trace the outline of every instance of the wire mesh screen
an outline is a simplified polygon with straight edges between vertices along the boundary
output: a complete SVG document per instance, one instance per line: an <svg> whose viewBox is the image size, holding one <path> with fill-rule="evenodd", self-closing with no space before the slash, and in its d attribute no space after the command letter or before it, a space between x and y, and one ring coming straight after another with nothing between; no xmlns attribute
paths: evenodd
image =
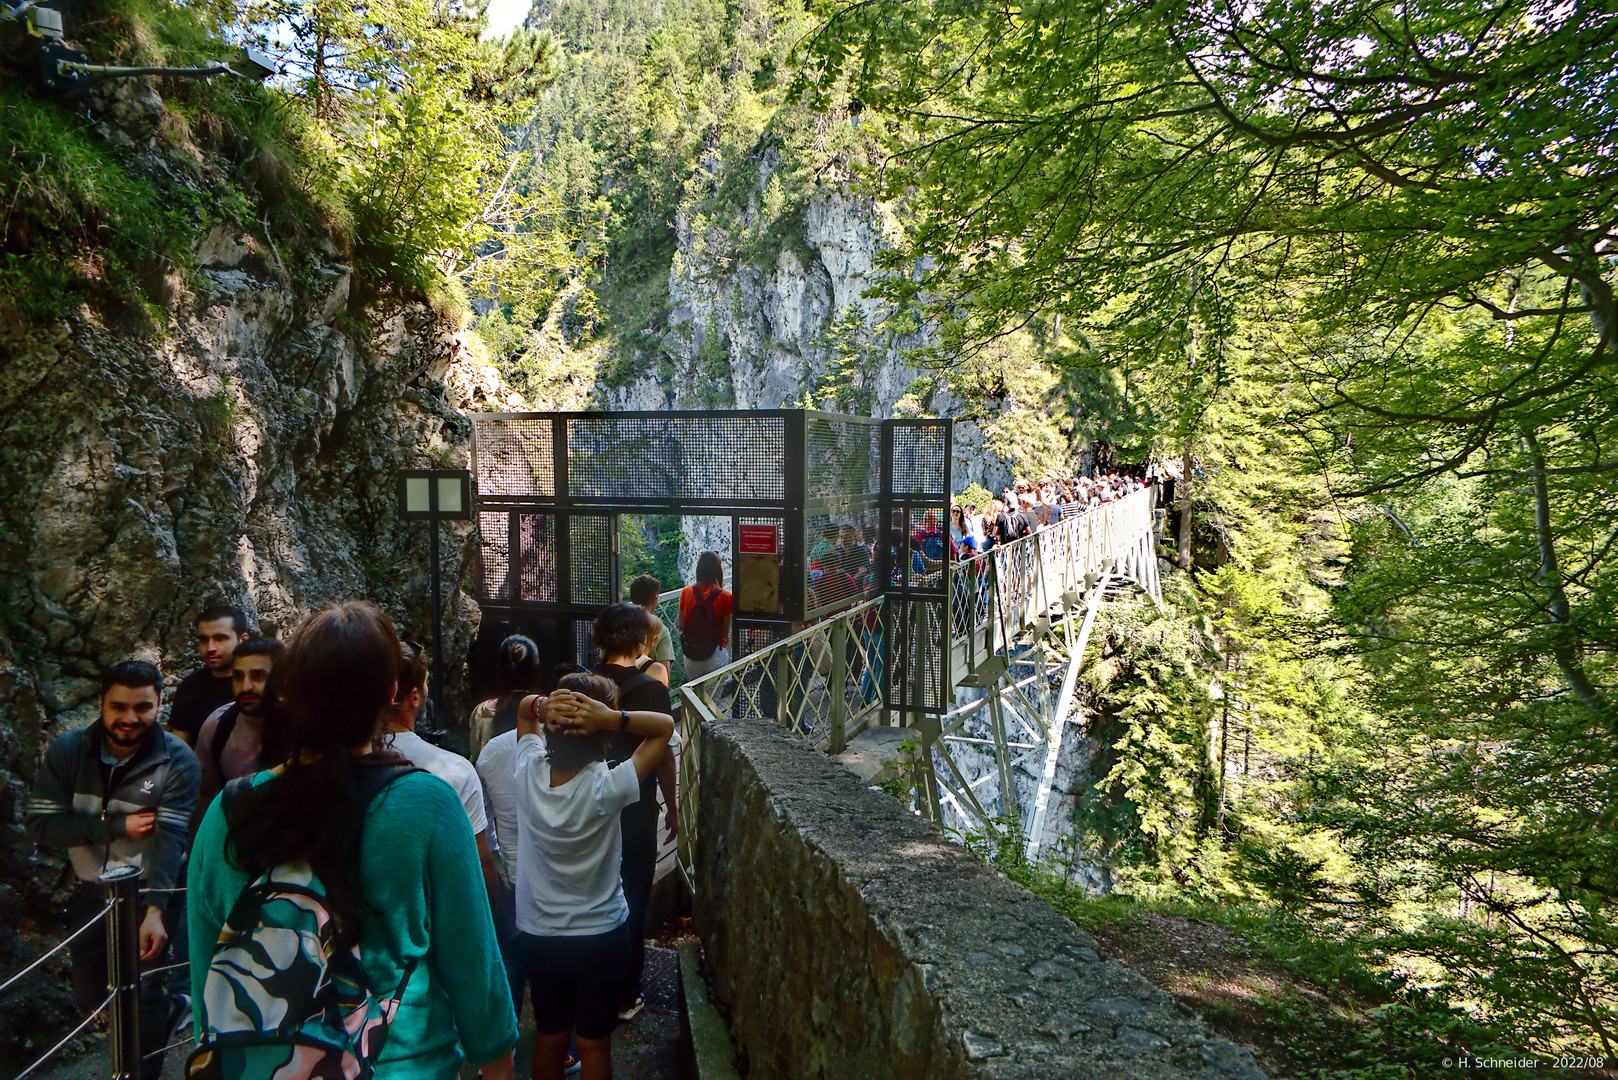
<svg viewBox="0 0 1618 1080"><path fill-rule="evenodd" d="M873 597L877 590L874 551L880 514L879 507L872 506L861 509L812 511L806 515L805 537L807 576L807 617L818 617Z"/></svg>
<svg viewBox="0 0 1618 1080"><path fill-rule="evenodd" d="M891 429L891 490L896 493L933 494L946 495L948 484L948 461L951 448L948 421L909 421L894 424Z"/></svg>
<svg viewBox="0 0 1618 1080"><path fill-rule="evenodd" d="M555 517L549 514L524 513L518 515L518 539L517 595L511 599L532 602L554 602L558 600L557 560L555 546Z"/></svg>
<svg viewBox="0 0 1618 1080"><path fill-rule="evenodd" d="M585 666L593 666L599 659L593 642L593 621L581 620L573 620L574 654L575 662Z"/></svg>
<svg viewBox="0 0 1618 1080"><path fill-rule="evenodd" d="M556 495L552 433L552 420L548 417L492 417L473 414L476 440L475 468L481 496L527 496L550 499Z"/></svg>
<svg viewBox="0 0 1618 1080"><path fill-rule="evenodd" d="M804 428L805 452L805 495L808 502L852 496L876 496L881 486L881 426L879 422L824 414L806 413Z"/></svg>
<svg viewBox="0 0 1618 1080"><path fill-rule="evenodd" d="M500 602L510 600L510 583L509 576L510 560L509 519L506 511L494 512L483 512L478 515L480 541L476 571L478 594L483 601Z"/></svg>
<svg viewBox="0 0 1618 1080"><path fill-rule="evenodd" d="M942 597L895 597L890 594L886 604L890 618L887 631L892 635L891 657L893 666L888 695L889 704L894 708L937 712L947 711L952 693L945 677L947 638L944 634L945 603Z"/></svg>
<svg viewBox="0 0 1618 1080"><path fill-rule="evenodd" d="M728 414L701 418L624 416L573 418L567 421L569 497L576 500L603 499L632 502L638 499L672 500L697 505L743 501L781 502L784 496L785 458L785 422L781 417Z"/></svg>
<svg viewBox="0 0 1618 1080"><path fill-rule="evenodd" d="M569 517L569 552L568 567L571 604L577 606L606 606L619 600L614 520L611 515L588 515L574 513Z"/></svg>

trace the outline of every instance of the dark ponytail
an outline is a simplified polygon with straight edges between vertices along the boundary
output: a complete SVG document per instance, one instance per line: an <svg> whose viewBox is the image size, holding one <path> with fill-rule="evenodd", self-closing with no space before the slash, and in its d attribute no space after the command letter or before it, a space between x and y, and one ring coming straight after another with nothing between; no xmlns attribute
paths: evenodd
<svg viewBox="0 0 1618 1080"><path fill-rule="evenodd" d="M364 814L358 764L352 751L374 743L382 711L392 702L400 668L400 644L390 621L374 604L353 600L323 609L299 626L275 672L280 678L281 723L289 743L287 767L280 776L249 791L228 812L231 861L254 878L286 862L305 861L325 886L328 905L339 918L338 946L347 948L359 939L364 901L357 865Z"/></svg>

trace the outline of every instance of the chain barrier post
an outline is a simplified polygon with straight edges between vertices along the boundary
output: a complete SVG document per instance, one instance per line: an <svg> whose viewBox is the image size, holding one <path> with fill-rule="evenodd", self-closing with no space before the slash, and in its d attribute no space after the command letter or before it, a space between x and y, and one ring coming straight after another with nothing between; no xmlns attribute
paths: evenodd
<svg viewBox="0 0 1618 1080"><path fill-rule="evenodd" d="M123 867L101 878L107 888L111 906L107 920L107 949L110 989L113 995L110 1013L112 1080L139 1080L141 1072L139 958L139 929L140 925L139 870L133 867Z"/></svg>

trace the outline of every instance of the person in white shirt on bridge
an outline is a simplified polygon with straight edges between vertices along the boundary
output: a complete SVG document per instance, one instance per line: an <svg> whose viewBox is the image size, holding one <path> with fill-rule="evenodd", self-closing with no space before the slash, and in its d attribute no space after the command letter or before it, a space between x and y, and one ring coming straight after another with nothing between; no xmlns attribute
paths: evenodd
<svg viewBox="0 0 1618 1080"><path fill-rule="evenodd" d="M600 1080L611 1076L611 1037L631 976L630 919L621 879L621 810L639 800L642 784L651 777L673 734L673 719L656 713L617 711L617 686L605 676L575 673L560 680L558 692L547 702L547 720L559 710L565 714L539 738L538 696L524 698L518 709L518 741L514 773L519 835L516 904L516 950L529 975L537 1033L533 1080L559 1080L570 1031L575 1038L585 1077ZM631 732L643 739L629 760L608 767L605 758L613 732Z"/></svg>
<svg viewBox="0 0 1618 1080"><path fill-rule="evenodd" d="M387 733L392 749L420 768L444 780L456 791L465 809L476 841L478 854L492 910L496 909L500 893L495 857L490 842L483 789L473 762L455 753L433 745L415 733L415 723L426 696L427 660L420 646L401 641L401 661L397 696L388 716Z"/></svg>

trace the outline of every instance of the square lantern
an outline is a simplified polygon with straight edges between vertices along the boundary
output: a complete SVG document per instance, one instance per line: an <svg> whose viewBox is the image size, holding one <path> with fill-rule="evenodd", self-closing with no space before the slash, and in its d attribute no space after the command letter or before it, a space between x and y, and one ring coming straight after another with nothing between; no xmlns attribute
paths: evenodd
<svg viewBox="0 0 1618 1080"><path fill-rule="evenodd" d="M467 519L471 517L470 474L468 470L401 470L398 479L398 494L400 515L406 519Z"/></svg>

